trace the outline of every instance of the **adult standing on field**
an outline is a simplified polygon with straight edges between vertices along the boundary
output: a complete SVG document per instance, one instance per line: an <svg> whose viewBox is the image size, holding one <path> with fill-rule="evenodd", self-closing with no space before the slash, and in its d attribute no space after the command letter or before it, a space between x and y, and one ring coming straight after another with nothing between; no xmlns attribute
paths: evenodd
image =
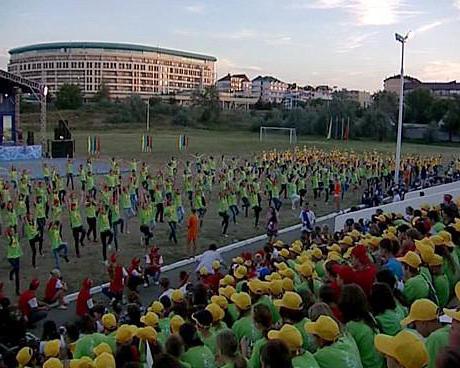
<svg viewBox="0 0 460 368"><path fill-rule="evenodd" d="M189 249L190 255L195 258L196 253L198 237L199 229L199 219L196 213L196 209L192 207L191 212L187 220L187 245Z"/></svg>

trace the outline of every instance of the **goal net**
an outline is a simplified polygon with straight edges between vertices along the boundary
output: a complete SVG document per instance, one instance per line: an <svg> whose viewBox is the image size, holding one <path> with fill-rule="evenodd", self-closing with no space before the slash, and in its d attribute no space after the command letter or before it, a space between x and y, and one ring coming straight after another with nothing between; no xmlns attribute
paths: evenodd
<svg viewBox="0 0 460 368"><path fill-rule="evenodd" d="M280 137L289 137L289 143L292 144L296 144L297 142L296 128L274 127L262 127L264 126L260 127L259 139L261 142L264 141L268 140L269 138Z"/></svg>

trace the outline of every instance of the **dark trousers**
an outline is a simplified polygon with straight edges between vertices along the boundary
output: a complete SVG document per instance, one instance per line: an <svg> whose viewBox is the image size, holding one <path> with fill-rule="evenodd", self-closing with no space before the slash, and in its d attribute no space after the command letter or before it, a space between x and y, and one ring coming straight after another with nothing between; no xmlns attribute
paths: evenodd
<svg viewBox="0 0 460 368"><path fill-rule="evenodd" d="M255 206L253 207L255 219L255 227L257 227L259 223L260 214L262 210L263 209L259 206Z"/></svg>
<svg viewBox="0 0 460 368"><path fill-rule="evenodd" d="M90 217L92 218L87 218L88 229L87 236L88 240L89 240L91 233L93 236L93 240L96 241L97 239L97 230L96 226L97 222L95 217Z"/></svg>
<svg viewBox="0 0 460 368"><path fill-rule="evenodd" d="M74 186L73 175L72 173L67 173L66 178L67 176L67 180L66 185L68 188L69 184L70 182L71 184L71 189L74 190Z"/></svg>
<svg viewBox="0 0 460 368"><path fill-rule="evenodd" d="M177 244L177 237L176 235L177 223L173 221L169 221L168 224L170 229L169 240L172 241L170 240L174 241L175 244Z"/></svg>
<svg viewBox="0 0 460 368"><path fill-rule="evenodd" d="M19 274L20 270L20 258L8 258L8 260L11 266L11 269L9 273L9 277L10 281L12 281L14 276L15 282L15 287L16 295L20 295L20 278Z"/></svg>
<svg viewBox="0 0 460 368"><path fill-rule="evenodd" d="M35 269L36 265L36 257L37 251L36 246L37 242L40 243L40 234L37 234L34 238L29 240L29 244L31 249L32 255L32 265ZM41 254L41 251L40 252Z"/></svg>
<svg viewBox="0 0 460 368"><path fill-rule="evenodd" d="M44 218L37 218L37 230L38 228L40 238L39 239L39 252L41 256L43 253L43 242L44 230L46 223L46 219Z"/></svg>
<svg viewBox="0 0 460 368"><path fill-rule="evenodd" d="M84 246L83 241L85 237L86 233L85 228L84 230L83 226L80 226L72 228L72 232L74 240L75 248L77 257L81 256L80 255L80 252L79 245Z"/></svg>
<svg viewBox="0 0 460 368"><path fill-rule="evenodd" d="M229 207L232 214L232 218L234 223L236 224L236 217L239 213L239 210L237 206L236 205L233 205L229 206Z"/></svg>
<svg viewBox="0 0 460 368"><path fill-rule="evenodd" d="M222 218L221 227L222 225L222 234L226 235L228 227L229 223L229 215L225 212L219 212L219 216L223 217Z"/></svg>
<svg viewBox="0 0 460 368"><path fill-rule="evenodd" d="M164 208L163 203L158 203L157 205L156 203L156 208L155 221L158 222L158 221L163 222L164 220L163 221L164 212Z"/></svg>
<svg viewBox="0 0 460 368"><path fill-rule="evenodd" d="M149 227L146 225L141 225L140 228L141 233L144 235L145 244L146 248L149 244L149 240L153 237L153 233L151 232Z"/></svg>
<svg viewBox="0 0 460 368"><path fill-rule="evenodd" d="M106 261L107 259L107 245L111 243L113 238L112 232L109 230L107 230L100 233L100 236L102 244L102 250L103 260Z"/></svg>

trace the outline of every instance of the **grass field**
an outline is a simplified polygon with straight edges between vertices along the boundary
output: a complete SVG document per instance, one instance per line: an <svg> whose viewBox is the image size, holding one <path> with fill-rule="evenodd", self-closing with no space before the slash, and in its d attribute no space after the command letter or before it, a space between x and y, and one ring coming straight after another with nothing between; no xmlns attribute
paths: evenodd
<svg viewBox="0 0 460 368"><path fill-rule="evenodd" d="M279 150L290 148L288 136L275 136L261 143L257 134L248 132L219 132L200 130L151 130L154 148L152 153L141 153L141 140L142 130L136 126L131 129L95 131L73 131L76 142L76 154L80 157L87 157L86 147L88 134L99 135L101 140L102 158L116 157L126 160L133 158L146 162L156 171L170 156L176 156L183 161L190 159L193 153L213 154L216 158L222 155L248 158L256 152L275 148ZM200 236L199 251L205 250L211 242L216 242L219 246L265 233L264 223L267 201L263 200L260 229L254 229L252 214L246 219L240 214L238 225L230 224L228 238L221 238L220 233L220 219L217 214L216 195L214 190L208 206L208 210ZM106 268L101 262L101 244L88 243L82 251L82 258L78 260L74 257L74 249L67 219L64 220L64 238L69 244L71 263L62 265L62 273L71 290L77 290L82 279L88 276L94 279L96 283L107 282ZM334 148L351 149L358 151L377 150L392 153L395 144L364 141L352 141L348 142L326 141L322 138L299 137L298 145L315 146L326 150ZM53 266L48 240L45 240L45 247L48 251L45 256L38 258L38 269L34 270L30 265L30 252L28 244L23 239L22 244L24 252L21 262L22 277L21 282L23 290L32 277L38 277L44 282ZM167 264L187 256L185 240L186 229L179 227L178 234L179 245L172 245L167 241L168 227L166 223L159 223L155 231L155 241L159 246ZM131 234L120 235L120 261L127 265L133 256L143 257L144 249L139 244L140 236L136 217L130 223ZM405 144L402 153L443 154L445 161L458 154L458 147L448 147ZM290 201L285 201L280 214L281 227L297 223L298 211L291 211ZM334 204L320 200L313 202L308 192L310 202L318 216L331 212ZM190 139L189 151L179 152L177 146L177 134L186 134ZM5 245L0 254L3 260L0 265L0 279L7 282L9 266L5 257ZM346 193L344 207L360 202L360 193ZM13 295L13 283L5 282L7 295ZM187 201L183 200L187 213L189 210Z"/></svg>

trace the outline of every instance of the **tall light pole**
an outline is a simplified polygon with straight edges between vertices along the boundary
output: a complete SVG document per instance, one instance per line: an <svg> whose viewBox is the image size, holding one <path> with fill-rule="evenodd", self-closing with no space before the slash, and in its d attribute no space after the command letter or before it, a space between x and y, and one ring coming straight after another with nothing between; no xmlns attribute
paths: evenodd
<svg viewBox="0 0 460 368"><path fill-rule="evenodd" d="M409 36L408 32L404 37L397 33L395 33L396 42L397 41L401 43L401 60L400 83L399 110L398 120L397 141L396 149L395 166L395 172L394 181L397 186L399 183L401 154L402 134L403 107L404 93L404 48Z"/></svg>
<svg viewBox="0 0 460 368"><path fill-rule="evenodd" d="M150 128L150 99L149 97L147 101L146 116L146 131L148 132Z"/></svg>

